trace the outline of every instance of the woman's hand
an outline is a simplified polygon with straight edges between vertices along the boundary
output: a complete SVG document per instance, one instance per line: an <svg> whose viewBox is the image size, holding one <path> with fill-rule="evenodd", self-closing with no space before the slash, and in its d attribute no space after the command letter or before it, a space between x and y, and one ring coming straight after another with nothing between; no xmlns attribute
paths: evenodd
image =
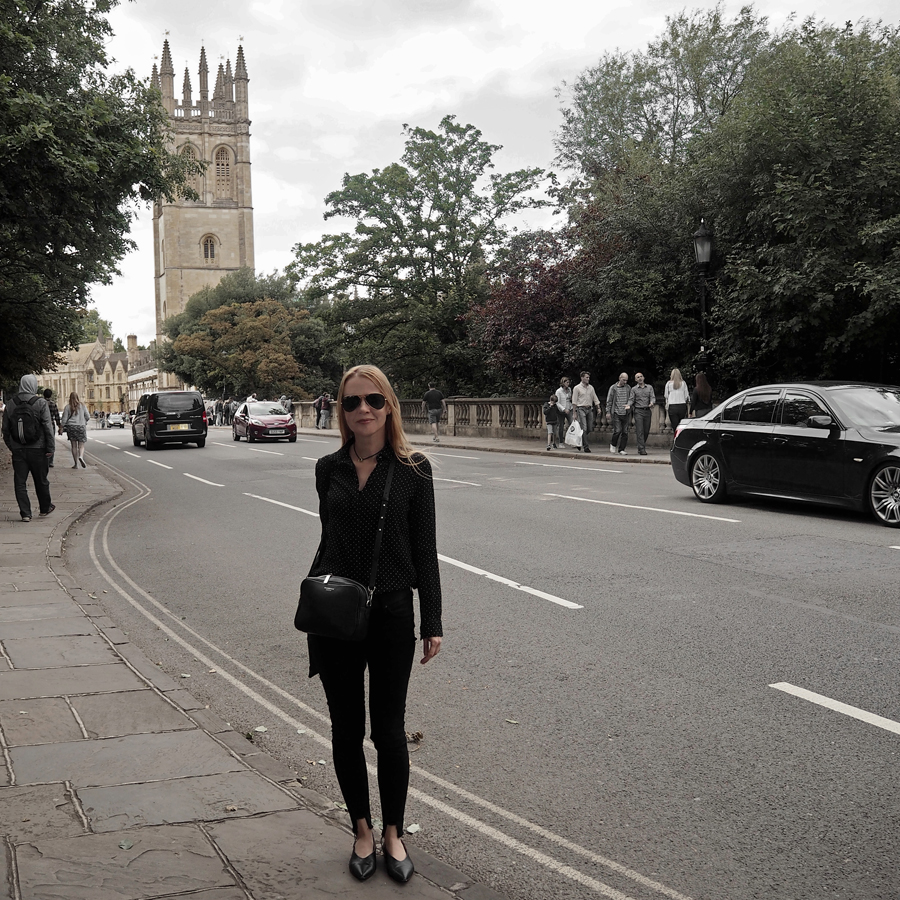
<svg viewBox="0 0 900 900"><path fill-rule="evenodd" d="M437 655L440 650L442 641L442 637L423 638L423 650L425 655L423 657L419 662L424 665Z"/></svg>

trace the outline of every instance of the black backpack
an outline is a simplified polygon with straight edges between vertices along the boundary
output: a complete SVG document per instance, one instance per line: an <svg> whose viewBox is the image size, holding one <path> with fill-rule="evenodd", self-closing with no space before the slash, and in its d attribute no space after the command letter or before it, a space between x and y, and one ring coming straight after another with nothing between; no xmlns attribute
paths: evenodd
<svg viewBox="0 0 900 900"><path fill-rule="evenodd" d="M40 399L36 396L26 401L17 396L11 417L11 432L14 440L20 444L27 445L37 443L42 437L43 431L39 417L33 406Z"/></svg>

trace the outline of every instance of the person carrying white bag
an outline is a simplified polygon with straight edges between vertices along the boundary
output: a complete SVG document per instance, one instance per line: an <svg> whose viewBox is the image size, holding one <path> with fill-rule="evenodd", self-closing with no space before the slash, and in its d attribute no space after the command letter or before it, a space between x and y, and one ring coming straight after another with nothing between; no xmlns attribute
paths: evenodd
<svg viewBox="0 0 900 900"><path fill-rule="evenodd" d="M568 427L564 440L565 444L581 450L583 430L577 419Z"/></svg>

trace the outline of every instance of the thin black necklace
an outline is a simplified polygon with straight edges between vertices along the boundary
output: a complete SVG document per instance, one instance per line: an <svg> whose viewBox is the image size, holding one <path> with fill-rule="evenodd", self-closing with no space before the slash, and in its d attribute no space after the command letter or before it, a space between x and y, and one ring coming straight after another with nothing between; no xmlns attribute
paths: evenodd
<svg viewBox="0 0 900 900"><path fill-rule="evenodd" d="M384 447L381 448L376 452L365 457L360 457L354 443L352 450L357 457L357 460L361 462L369 459L375 456L382 451Z"/></svg>

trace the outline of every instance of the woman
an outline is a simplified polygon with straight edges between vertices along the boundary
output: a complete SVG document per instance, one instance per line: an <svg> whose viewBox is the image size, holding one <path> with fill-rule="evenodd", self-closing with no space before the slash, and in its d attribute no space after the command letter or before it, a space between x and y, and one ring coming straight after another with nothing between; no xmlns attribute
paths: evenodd
<svg viewBox="0 0 900 900"><path fill-rule="evenodd" d="M691 394L690 402L691 410L691 417L701 417L711 411L712 407L712 390L705 373L701 372L696 375L695 386Z"/></svg>
<svg viewBox="0 0 900 900"><path fill-rule="evenodd" d="M565 440L566 433L574 418L572 399L572 390L570 386L570 379L564 376L560 380L560 385L556 392L557 402L557 407L560 414L558 417L558 442L563 445Z"/></svg>
<svg viewBox="0 0 900 900"><path fill-rule="evenodd" d="M672 368L670 379L666 384L664 390L666 410L669 418L673 434L677 429L681 420L687 416L690 397L688 388L678 368Z"/></svg>
<svg viewBox="0 0 900 900"><path fill-rule="evenodd" d="M77 393L73 391L70 395L68 403L64 408L61 415L59 431L60 436L65 432L69 440L74 463L72 467L78 469L79 462L83 468L87 468L83 457L84 449L87 438L86 431L90 416L86 408L79 399Z"/></svg>
<svg viewBox="0 0 900 900"><path fill-rule="evenodd" d="M383 823L382 851L388 874L397 881L407 882L415 870L401 838L409 776L409 761L405 724L406 695L415 651L413 587L418 587L424 664L434 658L442 647L441 596L435 533L435 506L430 464L425 456L412 450L403 431L399 402L385 375L375 366L361 365L348 370L342 379L336 402L342 449L317 461L316 477L323 541L310 575L333 573L368 584L372 560L372 549L389 467L395 460L368 634L363 642L350 642L309 634L310 677L320 675L331 715L334 766L356 837L349 865L351 873L362 882L376 871L376 859L363 740L365 735L365 671L368 667L371 735L377 751L378 780Z"/></svg>

